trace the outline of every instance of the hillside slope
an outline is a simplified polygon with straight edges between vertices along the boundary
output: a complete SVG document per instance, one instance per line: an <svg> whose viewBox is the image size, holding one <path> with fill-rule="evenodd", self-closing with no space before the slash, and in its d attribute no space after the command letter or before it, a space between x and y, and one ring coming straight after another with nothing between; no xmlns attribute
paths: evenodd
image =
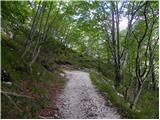
<svg viewBox="0 0 160 120"><path fill-rule="evenodd" d="M2 70L2 77L1 75L2 81L2 118L32 118L36 117L40 110L49 103L50 88L54 88L59 90L59 88L63 87L65 82L63 77L59 74L64 72L60 69L67 66L70 68L81 68L88 64L84 64L87 60L87 56L86 59L79 57L78 53L77 53L70 49L65 47L65 46L57 41L53 40L43 45L42 50L37 60L33 65L30 71L29 65L30 59L29 55L22 59L21 56L24 50L24 41L26 38L22 35L17 35L16 39L11 39L6 33L2 33ZM50 94L57 94L54 91Z"/></svg>

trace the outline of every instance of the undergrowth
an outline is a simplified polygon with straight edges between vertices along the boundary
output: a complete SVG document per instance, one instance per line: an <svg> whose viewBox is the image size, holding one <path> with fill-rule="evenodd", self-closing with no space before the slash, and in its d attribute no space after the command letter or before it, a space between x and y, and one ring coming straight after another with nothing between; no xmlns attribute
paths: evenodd
<svg viewBox="0 0 160 120"><path fill-rule="evenodd" d="M93 71L89 73L91 74L90 75L93 83L94 84L100 89L98 90L102 91L104 93L107 99L109 98L114 105L115 105L118 110L118 111L122 116L122 118L130 118L139 119L158 118L158 93L156 93L152 91L146 91L141 97L137 105L135 110L131 110L130 107L130 103L124 99L125 98L121 95L118 94L120 94L114 87L113 80L111 80L100 73Z"/></svg>

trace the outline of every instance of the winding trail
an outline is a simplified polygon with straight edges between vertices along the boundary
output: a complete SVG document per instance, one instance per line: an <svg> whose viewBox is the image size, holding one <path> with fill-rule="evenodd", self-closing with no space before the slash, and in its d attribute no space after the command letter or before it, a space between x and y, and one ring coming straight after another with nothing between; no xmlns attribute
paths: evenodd
<svg viewBox="0 0 160 120"><path fill-rule="evenodd" d="M61 95L58 98L57 103L58 111L61 117L62 118L75 119L82 118L80 119L86 118L90 118L94 119L95 118L101 118L112 119L120 118L120 116L115 109L106 105L106 101L102 96L102 95L98 93L96 88L95 87L91 82L91 80L89 76L89 73L80 71L65 71L66 75L65 75L68 80L66 86L63 91Z"/></svg>
<svg viewBox="0 0 160 120"><path fill-rule="evenodd" d="M66 85L62 93L58 98L57 106L60 114L61 118L75 119L79 119L79 118L83 119L92 118L92 119L97 118L116 119L121 118L119 114L117 112L115 108L111 107L106 105L106 101L101 94L97 92L97 90L93 84L92 85L91 80L89 76L89 73L80 71L65 71L65 76L68 80Z"/></svg>

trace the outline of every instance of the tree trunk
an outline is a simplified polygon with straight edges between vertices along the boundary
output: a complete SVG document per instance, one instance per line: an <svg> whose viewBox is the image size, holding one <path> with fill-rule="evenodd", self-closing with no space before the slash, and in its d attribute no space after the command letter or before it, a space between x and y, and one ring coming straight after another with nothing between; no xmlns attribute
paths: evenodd
<svg viewBox="0 0 160 120"><path fill-rule="evenodd" d="M34 57L36 52L37 48L38 47L41 40L41 38L43 37L42 34L43 36L42 29L42 25L44 17L45 10L46 4L47 3L43 4L42 9L42 13L40 21L40 25L38 33L38 38L33 52L32 57ZM41 37L41 36L42 36L42 37Z"/></svg>
<svg viewBox="0 0 160 120"><path fill-rule="evenodd" d="M142 91L144 82L140 85L139 85L137 90L138 90L136 95L131 105L130 106L131 109L134 110L137 103L139 99L140 95Z"/></svg>
<svg viewBox="0 0 160 120"><path fill-rule="evenodd" d="M122 73L121 75L122 70L121 72L120 69L121 71L120 64L120 46L119 39L120 41L119 36L119 13L118 6L118 2L116 2L116 21L117 35L117 41L116 39L117 43L117 80L118 84L120 84L121 78ZM118 86L119 86L120 85L118 85Z"/></svg>
<svg viewBox="0 0 160 120"><path fill-rule="evenodd" d="M40 14L38 14L39 11L41 7L41 2L40 0L38 8L35 15L34 16L33 21L30 32L28 36L28 40L27 38L25 49L21 57L22 59L24 57L32 45L32 43L33 45L32 40L34 36L34 34L38 24L38 21L36 23L36 17L37 19L38 20L39 20Z"/></svg>
<svg viewBox="0 0 160 120"><path fill-rule="evenodd" d="M25 50L22 55L21 58L23 58L30 49L30 47L31 47L33 43L30 43L25 49Z"/></svg>
<svg viewBox="0 0 160 120"><path fill-rule="evenodd" d="M41 48L41 45L40 47L39 45L38 50L36 54L33 58L30 64L29 65L31 70L33 69L31 68L33 64L36 60L40 52Z"/></svg>
<svg viewBox="0 0 160 120"><path fill-rule="evenodd" d="M112 36L113 50L113 56L114 54L113 58L114 56L115 70L115 87L116 89L119 85L119 80L118 82L119 78L118 66L117 55L117 49L116 45L115 32L115 12L114 14L115 10L115 4L116 3L112 2L112 33L111 31Z"/></svg>

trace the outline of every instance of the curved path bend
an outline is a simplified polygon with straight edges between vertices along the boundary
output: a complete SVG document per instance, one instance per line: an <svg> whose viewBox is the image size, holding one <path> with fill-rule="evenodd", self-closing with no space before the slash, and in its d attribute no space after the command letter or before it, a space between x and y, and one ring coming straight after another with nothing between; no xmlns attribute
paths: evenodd
<svg viewBox="0 0 160 120"><path fill-rule="evenodd" d="M80 71L65 71L65 76L68 80L66 85L61 95L59 96L57 104L58 110L62 118L75 119L79 119L79 118L83 119L92 118L92 119L96 118L115 119L121 118L119 114L117 113L116 109L110 106L107 106L106 101L101 94L100 94L92 83L90 78L89 73Z"/></svg>

